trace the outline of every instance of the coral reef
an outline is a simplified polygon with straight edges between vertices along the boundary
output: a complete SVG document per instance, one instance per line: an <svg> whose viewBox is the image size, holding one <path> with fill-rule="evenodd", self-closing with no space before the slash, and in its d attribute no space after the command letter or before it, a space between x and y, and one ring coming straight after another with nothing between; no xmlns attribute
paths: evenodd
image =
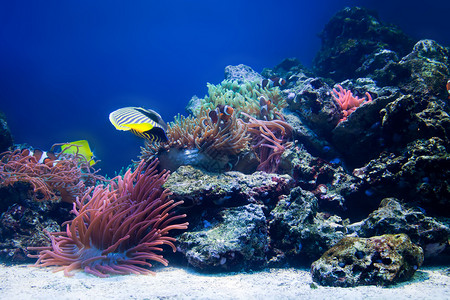
<svg viewBox="0 0 450 300"><path fill-rule="evenodd" d="M28 186L22 187L23 183L17 183L12 186L4 187L0 188L0 202L5 209L0 209L0 261L7 263L28 263L32 260L26 256L30 253L27 249L28 246L40 246L48 244L48 239L44 231L60 231L59 225L69 219L70 204L58 202L50 201L39 202L27 199L28 190Z"/></svg>
<svg viewBox="0 0 450 300"><path fill-rule="evenodd" d="M146 267L152 267L150 261L157 261L167 266L168 262L163 256L154 253L162 250L161 245L168 245L175 251L174 238L168 236L169 231L176 229L187 229L187 223L173 223L186 215L174 215L171 211L183 202L169 199L170 192L161 188L169 174L165 172L159 174L156 170L157 161L152 164L142 173L144 165L143 161L133 173L129 169L123 177L118 177L105 187L101 185L90 189L74 203L73 211L75 218L67 224L66 231L62 232L50 232L51 246L47 247L30 247L29 250L40 251L38 255L29 256L38 258L35 266L41 267L52 266L59 266L55 271L64 270L65 276L70 276L73 270L82 269L86 272L101 277L106 277L112 274L146 274L153 273Z"/></svg>
<svg viewBox="0 0 450 300"><path fill-rule="evenodd" d="M104 185L74 157L63 157L51 165L38 164L35 159L18 151L5 152L0 161L0 239L0 256L13 261L23 261L28 252L24 247L40 251L37 266L56 265L68 275L77 268L98 276L133 273L148 274L151 260L167 265L167 258L205 272L252 270L265 267L304 266L313 263L312 274L315 281L323 285L350 286L365 284L387 285L409 279L425 260L449 258L450 160L449 156L450 108L446 86L450 73L449 49L431 40L413 41L394 26L383 24L373 11L356 7L342 9L328 23L321 34L322 46L314 61L313 70L308 70L295 58L286 59L273 68L267 68L260 74L246 65L226 66L225 80L218 84L207 84L208 94L202 98L194 96L186 108L187 116L177 116L168 126L166 143L146 143L142 150L138 167ZM191 228L174 239L168 233L187 228L187 223L176 222L185 215ZM69 203L77 198L73 211L76 216L71 222L62 197ZM163 244L178 249L178 254L157 255ZM44 238L44 231L49 231L51 246ZM41 200L57 201L31 201L28 196ZM64 231L59 227L62 222L67 226Z"/></svg>
<svg viewBox="0 0 450 300"><path fill-rule="evenodd" d="M423 263L423 250L412 243L407 235L403 234L390 235L375 236L368 238L345 237L334 246L323 254L321 258L313 263L311 267L311 273L314 281L322 285L331 286L349 287L359 285L388 285L403 281L409 280Z"/></svg>
<svg viewBox="0 0 450 300"><path fill-rule="evenodd" d="M328 214L318 213L319 206L318 200L313 193L302 190L300 187L293 188L289 195L284 197L279 200L275 208L271 211L270 232L272 250L278 255L271 260L282 262L286 260L296 262L302 262L315 260L325 251L335 244L345 236L346 230L342 223L342 219L338 216L332 216Z"/></svg>

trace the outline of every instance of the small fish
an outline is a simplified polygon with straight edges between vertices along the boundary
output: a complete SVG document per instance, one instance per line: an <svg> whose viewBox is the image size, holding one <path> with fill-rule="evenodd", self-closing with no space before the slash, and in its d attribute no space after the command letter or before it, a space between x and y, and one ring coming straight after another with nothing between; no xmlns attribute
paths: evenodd
<svg viewBox="0 0 450 300"><path fill-rule="evenodd" d="M31 156L35 158L37 163L45 164L50 167L53 166L57 158L55 153L51 151L45 151L38 149L23 149L21 153L22 153L23 156Z"/></svg>
<svg viewBox="0 0 450 300"><path fill-rule="evenodd" d="M447 82L446 86L448 94L449 94L448 99L450 99L450 78Z"/></svg>
<svg viewBox="0 0 450 300"><path fill-rule="evenodd" d="M81 140L77 141L71 142L61 145L61 148L62 152L76 155L77 154L81 155L87 160L85 161L90 163L88 164L91 166L95 164L95 162L93 158L95 157L92 151L91 150L87 140Z"/></svg>
<svg viewBox="0 0 450 300"><path fill-rule="evenodd" d="M264 88L269 88L279 86L283 86L286 82L286 80L282 78L276 76L272 76L271 78L262 80L261 85Z"/></svg>
<svg viewBox="0 0 450 300"><path fill-rule="evenodd" d="M215 124L221 120L226 123L231 117L234 111L234 110L231 106L227 105L217 105L216 109L209 112L209 116L213 124Z"/></svg>
<svg viewBox="0 0 450 300"><path fill-rule="evenodd" d="M271 108L271 101L267 99L263 96L262 96L259 98L260 102L260 117L264 120L268 120L269 109Z"/></svg>
<svg viewBox="0 0 450 300"><path fill-rule="evenodd" d="M159 114L152 110L139 107L126 107L113 111L109 116L109 120L117 130L130 131L134 134L151 142L167 142L168 140L166 133L167 128L167 124L164 122Z"/></svg>

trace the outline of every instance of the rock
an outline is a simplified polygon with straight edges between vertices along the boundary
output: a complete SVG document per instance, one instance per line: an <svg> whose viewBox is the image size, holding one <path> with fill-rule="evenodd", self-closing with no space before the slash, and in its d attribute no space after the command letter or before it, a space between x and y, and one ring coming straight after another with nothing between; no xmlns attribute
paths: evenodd
<svg viewBox="0 0 450 300"><path fill-rule="evenodd" d="M388 285L404 281L411 279L415 272L422 264L424 258L422 248L413 244L407 235L403 234L390 234L368 238L346 237L341 240L334 246L323 254L321 258L314 262L311 267L311 273L314 281L322 285L328 286L351 287L362 285Z"/></svg>
<svg viewBox="0 0 450 300"><path fill-rule="evenodd" d="M425 216L424 213L418 210L407 208L394 198L386 198L382 200L379 208L373 212L365 219L357 224L346 227L351 231L354 227L358 228L354 231L361 237L367 237L385 234L396 234L403 233L408 235L413 243L421 247L424 251L425 258L430 257L434 257L440 254L447 247L450 236L450 228L440 223L433 218Z"/></svg>
<svg viewBox="0 0 450 300"><path fill-rule="evenodd" d="M312 156L300 145L294 142L293 146L286 150L281 157L279 172L290 175L295 181L296 186L300 187L304 190L312 192L316 196L319 201L319 205L322 210L333 212L341 212L346 209L345 202L345 198L351 194L356 193L362 181L358 178L347 174L343 168L338 163L330 163L320 158Z"/></svg>
<svg viewBox="0 0 450 300"><path fill-rule="evenodd" d="M427 140L417 140L407 145L406 149L399 152L382 152L378 158L372 160L363 167L353 171L353 174L359 177L365 181L367 185L367 189L371 191L372 197L381 199L387 197L394 197L404 199L405 202L414 203L428 210L433 214L448 216L448 212L450 208L450 191L448 187L450 186L450 156L444 145L444 141L438 138L432 138Z"/></svg>
<svg viewBox="0 0 450 300"><path fill-rule="evenodd" d="M428 139L434 137L441 138L447 145L450 137L450 123L449 108L440 101L433 97L428 96L424 97L413 95L406 95L397 98L380 111L384 141L387 146L399 148L405 146L406 144L418 139Z"/></svg>
<svg viewBox="0 0 450 300"><path fill-rule="evenodd" d="M5 115L4 114L0 112L0 153L9 150L7 149L13 145L13 141L11 133L7 124Z"/></svg>
<svg viewBox="0 0 450 300"><path fill-rule="evenodd" d="M447 96L445 86L450 74L449 63L450 65L449 54L449 50L432 40L420 40L414 46L411 52L398 62L390 62L381 70L375 73L374 79L378 81L381 85L396 85L400 87L405 94L433 95L445 100Z"/></svg>
<svg viewBox="0 0 450 300"><path fill-rule="evenodd" d="M231 271L257 269L264 268L266 264L266 257L268 249L268 233L266 221L262 206L254 204L250 204L243 206L223 209L218 211L215 215L210 214L202 219L202 222L192 230L184 233L178 237L179 247L179 251L184 254L190 265L199 270L204 271Z"/></svg>
<svg viewBox="0 0 450 300"><path fill-rule="evenodd" d="M32 262L27 256L28 252L27 247L31 246L35 247L48 246L50 241L44 231L60 231L60 224L70 219L69 211L72 207L68 203L51 201L39 202L27 199L28 190L29 186L21 182L17 182L12 186L0 187L0 226L0 261L8 263L19 263Z"/></svg>
<svg viewBox="0 0 450 300"><path fill-rule="evenodd" d="M238 206L258 202L270 205L277 202L279 195L288 194L290 189L293 185L293 181L291 177L287 175L270 174L262 172L256 172L250 175L246 175L239 172L234 171L217 174L203 172L190 166L181 166L177 171L172 173L164 185L164 188L167 188L173 192L173 199L177 201L182 200L188 205L207 207L228 206Z"/></svg>
<svg viewBox="0 0 450 300"><path fill-rule="evenodd" d="M230 65L225 68L225 80L233 81L237 81L239 85L249 81L252 82L258 81L256 82L260 82L265 78L260 75L260 74L256 72L250 67L243 64L238 64L240 65L234 66Z"/></svg>
<svg viewBox="0 0 450 300"><path fill-rule="evenodd" d="M385 135L380 112L387 105L402 96L397 88L379 88L374 85L368 85L363 79L359 79L354 83L347 81L342 84L343 87L352 91L359 91L359 95L363 95L365 90L372 94L373 101L363 104L348 116L347 120L341 122L331 131L331 138L332 144L339 152L346 165L351 169L362 166L371 159L376 157L385 147ZM374 81L368 80L372 83Z"/></svg>
<svg viewBox="0 0 450 300"><path fill-rule="evenodd" d="M287 97L287 101L289 110L296 113L305 124L320 136L326 136L337 124L340 118L341 109L338 103L330 96L331 88L320 78L301 77L295 82L295 86L288 90L296 96L294 97Z"/></svg>
<svg viewBox="0 0 450 300"><path fill-rule="evenodd" d="M275 253L281 253L292 263L303 261L310 262L318 258L324 251L328 249L344 237L346 231L341 218L337 216L331 216L327 214L318 213L318 199L310 192L305 191L296 186L291 192L289 196L280 200L277 205L270 213L270 236Z"/></svg>
<svg viewBox="0 0 450 300"><path fill-rule="evenodd" d="M407 54L414 45L414 41L405 35L401 30L394 26L383 24L379 19L375 12L359 7L347 8L340 11L326 24L324 29L320 36L322 41L322 45L314 60L313 65L314 70L321 76L331 78L337 81L342 81L349 78L366 77L374 69L383 66L377 62L378 56L381 63L385 61L387 63L397 57L402 57ZM390 52L384 52L385 49Z"/></svg>

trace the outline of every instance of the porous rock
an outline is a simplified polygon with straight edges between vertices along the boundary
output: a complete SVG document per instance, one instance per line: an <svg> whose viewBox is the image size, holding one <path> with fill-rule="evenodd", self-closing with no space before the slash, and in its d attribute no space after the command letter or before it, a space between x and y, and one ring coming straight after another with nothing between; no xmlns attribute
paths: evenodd
<svg viewBox="0 0 450 300"><path fill-rule="evenodd" d="M300 187L296 187L291 192L289 196L280 200L277 205L270 213L270 233L272 244L274 251L285 257L288 261L293 263L298 262L302 263L305 261L310 262L318 258L324 251L328 249L344 237L346 230L342 223L342 219L338 216L332 216L318 212L318 199L310 192L304 191Z"/></svg>
<svg viewBox="0 0 450 300"><path fill-rule="evenodd" d="M406 234L389 234L368 238L346 237L341 240L334 246L323 254L321 258L314 262L311 267L311 273L314 281L322 285L328 286L351 287L361 285L388 285L393 284L411 279L415 272L422 264L424 257L422 248L413 244Z"/></svg>
<svg viewBox="0 0 450 300"><path fill-rule="evenodd" d="M244 205L249 203L260 202L266 204L275 203L280 195L289 193L289 189L293 186L293 181L291 177L287 175L270 174L263 172L258 172L248 175L234 171L222 173L210 173L204 172L191 166L182 166L172 173L164 185L164 187L169 189L173 194L173 198L177 200L183 200L187 205L192 204L195 206L235 206Z"/></svg>
<svg viewBox="0 0 450 300"><path fill-rule="evenodd" d="M202 271L224 271L257 269L265 267L268 245L268 232L265 217L262 206L255 204L249 204L245 206L221 209L214 214L209 214L201 219L203 221L190 231L184 233L177 238L179 243L178 250L183 253L189 264L195 268Z"/></svg>
<svg viewBox="0 0 450 300"><path fill-rule="evenodd" d="M408 208L403 205L395 198L386 198L382 200L379 208L373 212L365 219L358 223L352 224L347 227L350 231L354 230L361 237L368 237L386 234L396 234L403 233L408 235L413 243L421 247L424 251L425 257L434 257L440 254L447 247L450 236L450 229L433 218L425 216L423 212L417 209Z"/></svg>
<svg viewBox="0 0 450 300"><path fill-rule="evenodd" d="M378 158L372 160L363 167L353 171L353 174L359 177L365 181L368 190L371 190L371 197L382 199L386 197L394 197L403 199L406 202L414 203L430 211L431 213L448 217L448 212L450 208L450 191L448 187L450 186L450 156L446 149L445 142L439 138L431 138L429 139L420 139L408 144L407 147L399 152L384 152L380 154Z"/></svg>
<svg viewBox="0 0 450 300"><path fill-rule="evenodd" d="M230 65L225 67L225 80L233 81L237 81L239 84L243 84L247 82L255 82L253 81L261 82L264 78L250 67L243 64L238 64L240 65L234 66Z"/></svg>

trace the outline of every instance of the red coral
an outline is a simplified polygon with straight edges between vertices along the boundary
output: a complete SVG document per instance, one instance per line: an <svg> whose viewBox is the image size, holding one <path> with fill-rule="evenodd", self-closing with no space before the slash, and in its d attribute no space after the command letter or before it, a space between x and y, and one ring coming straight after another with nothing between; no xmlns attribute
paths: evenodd
<svg viewBox="0 0 450 300"><path fill-rule="evenodd" d="M73 211L76 217L67 224L66 231L50 233L51 247L31 247L27 249L40 251L39 255L29 255L38 259L35 265L40 267L51 266L61 266L54 271L64 270L65 276L71 276L71 270L82 269L88 273L101 277L106 277L110 274L145 274L152 273L147 267L151 267L150 260L157 261L165 265L169 262L161 255L156 255L154 251L162 251L161 245L169 245L175 253L174 238L166 236L172 229L186 229L189 223L170 224L186 215L173 215L169 212L183 201L169 200L170 192L161 188L162 184L167 180L168 172L157 173L157 160L142 173L144 166L142 161L133 173L129 169L123 177L119 176L112 180L110 184L105 187L101 185L91 189L80 199L75 202Z"/></svg>
<svg viewBox="0 0 450 300"><path fill-rule="evenodd" d="M350 90L345 90L342 86L338 85L336 86L340 89L339 93L335 88L333 88L332 95L334 99L338 102L341 108L343 113L343 117L341 118L339 122L346 120L348 116L356 110L361 104L365 103L372 101L371 95L367 92L365 94L367 97L367 102L365 98L359 98L354 96Z"/></svg>

